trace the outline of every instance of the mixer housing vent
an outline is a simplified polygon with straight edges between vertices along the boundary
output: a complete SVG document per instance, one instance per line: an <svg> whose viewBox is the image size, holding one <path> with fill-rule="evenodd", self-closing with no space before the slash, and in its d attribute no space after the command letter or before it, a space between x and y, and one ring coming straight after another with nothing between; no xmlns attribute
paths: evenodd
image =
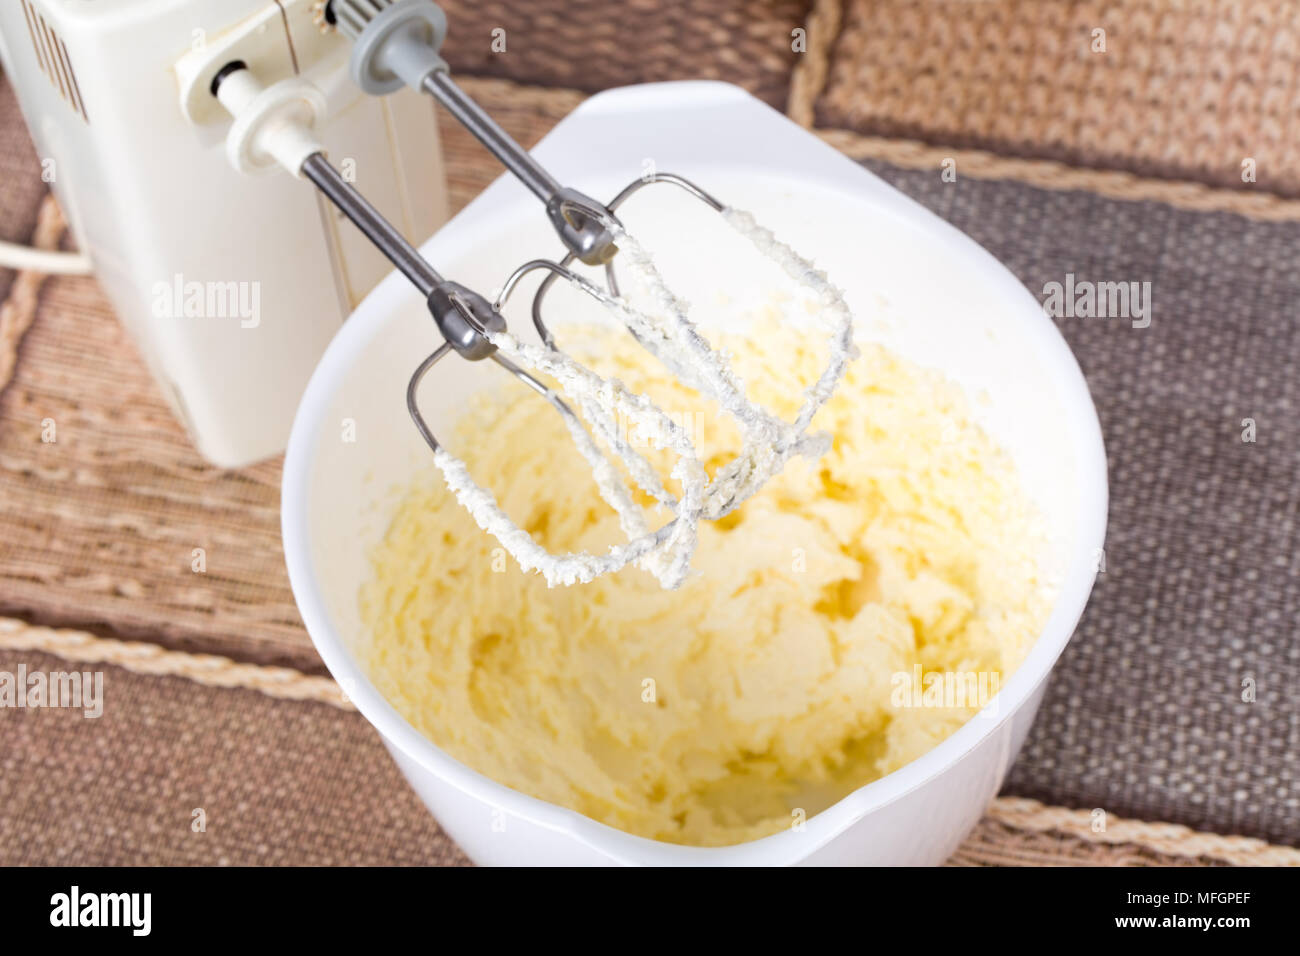
<svg viewBox="0 0 1300 956"><path fill-rule="evenodd" d="M66 46L29 0L21 0L26 18L33 47L38 63L62 98L88 123L88 117Z"/></svg>

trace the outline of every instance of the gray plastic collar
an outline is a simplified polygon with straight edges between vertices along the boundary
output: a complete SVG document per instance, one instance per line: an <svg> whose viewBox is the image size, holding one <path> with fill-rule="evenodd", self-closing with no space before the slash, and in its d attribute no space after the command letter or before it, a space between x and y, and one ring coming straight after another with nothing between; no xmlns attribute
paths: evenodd
<svg viewBox="0 0 1300 956"><path fill-rule="evenodd" d="M355 39L350 64L350 70L354 83L366 92L375 95L384 95L406 85L418 90L425 76L437 69L447 69L447 65L438 53L445 38L447 29L446 15L438 5L428 0L400 0L371 19Z"/></svg>

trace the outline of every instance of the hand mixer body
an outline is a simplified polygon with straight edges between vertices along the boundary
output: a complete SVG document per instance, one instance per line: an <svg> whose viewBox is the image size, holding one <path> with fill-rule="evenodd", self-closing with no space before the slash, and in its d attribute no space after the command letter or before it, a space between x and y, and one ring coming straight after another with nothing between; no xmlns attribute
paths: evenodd
<svg viewBox="0 0 1300 956"><path fill-rule="evenodd" d="M89 254L109 299L201 453L215 464L238 467L282 450L302 391L323 349L351 310L390 267L383 257L310 190L286 189L276 177L247 177L232 169L223 150L229 118L216 109L194 110L207 98L206 75L234 56L245 58L269 81L301 73L326 91L329 110L317 130L375 203L410 239L423 240L447 217L436 129L428 102L412 91L381 99L364 96L346 78L347 43L335 33L321 34L307 0L107 0L8 0L0 5L0 59L12 80L42 163L79 247Z"/></svg>

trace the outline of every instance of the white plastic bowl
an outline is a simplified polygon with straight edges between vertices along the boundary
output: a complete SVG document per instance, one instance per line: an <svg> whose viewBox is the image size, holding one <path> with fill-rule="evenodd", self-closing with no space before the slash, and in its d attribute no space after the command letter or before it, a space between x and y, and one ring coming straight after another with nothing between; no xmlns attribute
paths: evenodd
<svg viewBox="0 0 1300 956"><path fill-rule="evenodd" d="M1077 624L1092 585L1107 514L1106 466L1099 425L1085 382L1068 347L1033 296L979 245L765 105L732 85L685 81L626 88L595 95L562 122L534 151L559 179L598 197L609 197L652 164L693 179L724 201L746 209L829 272L859 316L877 316L860 333L956 380L969 391L978 419L1015 458L1023 483L1044 517L1050 541L1044 566L1060 580L1060 598L1029 655L986 710L924 756L840 800L796 829L725 849L682 847L640 838L510 789L464 766L412 728L370 683L350 649L367 640L356 605L371 546L383 533L394 502L390 492L431 460L405 412L404 390L413 367L439 340L419 296L394 272L362 303L328 348L305 393L289 443L283 476L282 519L286 558L294 594L311 637L329 669L378 731L409 781L446 830L476 862L488 864L938 864L953 852L995 795L1036 714L1048 674ZM423 246L423 252L444 273L487 294L520 262L558 249L538 201L504 176ZM489 363L467 363L451 357L428 376L421 400L435 432L448 439L467 394L504 374ZM630 228L661 249L677 229L695 230L710 212L667 186L651 186L626 206ZM523 296L506 311L516 335L532 334ZM763 280L727 277L742 296Z"/></svg>

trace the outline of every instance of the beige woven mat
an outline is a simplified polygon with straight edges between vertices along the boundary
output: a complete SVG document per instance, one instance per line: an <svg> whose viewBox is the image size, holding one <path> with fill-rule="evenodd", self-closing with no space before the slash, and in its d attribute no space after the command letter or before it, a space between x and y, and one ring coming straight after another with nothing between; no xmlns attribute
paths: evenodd
<svg viewBox="0 0 1300 956"><path fill-rule="evenodd" d="M0 240L20 243L28 241L35 228L39 206L45 193L45 187L41 180L41 169L30 140L22 134L23 122L6 77L0 74ZM7 299L14 276L12 270L0 268L0 304Z"/></svg>
<svg viewBox="0 0 1300 956"><path fill-rule="evenodd" d="M1300 14L1293 0L1047 0L844 0L843 29L832 51L828 82L815 110L819 126L958 147L978 147L1000 153L1056 159L1082 166L1119 169L1234 188L1300 196ZM1243 160L1254 159L1256 182L1242 183Z"/></svg>
<svg viewBox="0 0 1300 956"><path fill-rule="evenodd" d="M103 715L91 719L72 709L9 711L2 715L5 736L0 792L0 865L76 862L94 864L463 864L467 862L406 786L369 725L344 700L329 679L98 638L83 632L55 632L0 618L0 670L102 672ZM1027 800L999 799L950 862L955 865L1300 865L1300 851L1251 840L1109 818L1100 831L1089 811L1062 811Z"/></svg>
<svg viewBox="0 0 1300 956"><path fill-rule="evenodd" d="M777 108L783 108L796 59L791 32L804 25L809 0L696 0L686 3L657 0L620 0L615 4L594 0L569 0L563 4L525 0L453 0L443 3L449 18L449 35L443 51L455 71L482 76L494 76L536 86L569 88L589 92L625 84L684 79L719 79L738 84Z"/></svg>

